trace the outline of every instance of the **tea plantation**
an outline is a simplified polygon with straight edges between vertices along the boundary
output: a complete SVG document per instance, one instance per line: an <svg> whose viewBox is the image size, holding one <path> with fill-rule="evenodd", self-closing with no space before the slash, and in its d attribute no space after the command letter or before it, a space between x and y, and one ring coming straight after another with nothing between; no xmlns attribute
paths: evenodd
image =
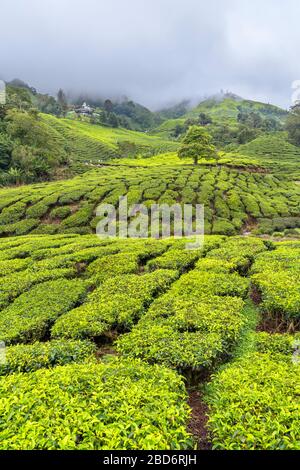
<svg viewBox="0 0 300 470"><path fill-rule="evenodd" d="M155 203L172 205L178 203L205 204L205 233L210 234L218 234L233 235L251 231L255 234L269 234L300 228L300 211L299 207L300 187L297 182L288 180L282 175L252 170L247 167L239 169L229 165L202 164L197 167L187 164L139 166L116 164L95 169L69 180L10 188L0 190L0 236L32 234L76 233L83 234L94 233L98 221L96 217L96 208L101 202L117 205L120 197L127 195L129 205L142 202L148 207Z"/></svg>
<svg viewBox="0 0 300 470"><path fill-rule="evenodd" d="M74 177L62 180L56 172L54 181L0 187L0 450L75 450L183 450L187 449L240 450L300 450L300 197L299 148L289 143L282 126L287 112L261 103L227 99L217 104L208 100L179 118L166 120L157 129L140 132L91 124L83 119L68 119L39 114L39 126L50 130L55 143L68 155L67 168ZM186 249L187 239L173 237L176 222L171 217L171 232L167 238L151 239L148 225L148 238L99 238L94 234L101 219L96 209L101 203L116 206L124 195L129 205L144 204L149 214L152 204L169 205L204 204L205 244L194 251ZM258 113L263 123L271 117L277 130L271 132L258 129L257 137L243 144L233 141L212 159L199 158L198 166L190 159L180 160L176 152L181 142L170 134L177 125L204 112L212 119L211 128L217 130L223 126L237 127L242 111ZM127 221L137 222L130 213Z"/></svg>
<svg viewBox="0 0 300 470"><path fill-rule="evenodd" d="M300 369L297 350L300 313L300 243L294 240L278 242L253 237L216 235L207 235L202 249L185 250L186 239L100 239L92 234L56 233L51 235L31 233L26 235L0 238L0 340L5 342L6 360L0 363L0 449L190 449L203 447L203 441L190 429L191 409L186 402L192 387L200 389L208 410L207 437L212 449L300 449L299 419L300 415L299 390ZM30 195L12 203L28 211ZM40 202L58 193L40 194ZM30 187L26 191L38 194L38 188Z"/></svg>

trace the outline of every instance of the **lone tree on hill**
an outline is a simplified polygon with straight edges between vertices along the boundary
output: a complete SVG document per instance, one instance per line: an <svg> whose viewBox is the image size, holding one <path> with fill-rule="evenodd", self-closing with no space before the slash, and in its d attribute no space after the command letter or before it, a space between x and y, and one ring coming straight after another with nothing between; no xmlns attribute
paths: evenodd
<svg viewBox="0 0 300 470"><path fill-rule="evenodd" d="M211 135L203 127L195 126L191 126L182 140L182 144L178 152L178 156L182 159L187 158L191 158L194 160L194 164L197 165L199 157L200 158L208 159L213 158L217 158L217 154L215 146L211 143L212 139Z"/></svg>

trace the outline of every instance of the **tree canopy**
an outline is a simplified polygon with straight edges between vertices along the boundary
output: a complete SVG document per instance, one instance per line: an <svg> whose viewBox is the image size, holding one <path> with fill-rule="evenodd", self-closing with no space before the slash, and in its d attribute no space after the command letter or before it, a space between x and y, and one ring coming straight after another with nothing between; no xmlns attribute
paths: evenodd
<svg viewBox="0 0 300 470"><path fill-rule="evenodd" d="M178 152L179 158L192 158L195 165L198 163L199 158L209 159L213 158L217 158L217 154L215 146L212 143L212 138L210 134L203 127L195 126L191 126L182 140L182 144Z"/></svg>
<svg viewBox="0 0 300 470"><path fill-rule="evenodd" d="M290 142L294 144L295 145L300 146L300 105L295 105L297 106L292 107L286 122L286 128L288 132Z"/></svg>

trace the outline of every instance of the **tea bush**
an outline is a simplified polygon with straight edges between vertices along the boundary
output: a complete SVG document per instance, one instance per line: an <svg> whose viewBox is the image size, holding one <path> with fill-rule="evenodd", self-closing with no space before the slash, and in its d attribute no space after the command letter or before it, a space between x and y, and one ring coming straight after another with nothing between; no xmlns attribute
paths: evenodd
<svg viewBox="0 0 300 470"><path fill-rule="evenodd" d="M87 288L87 284L80 280L58 280L39 284L31 289L29 292L25 292L16 299L13 304L2 310L0 320L0 339L7 344L19 342L30 342L43 339L50 326L58 316L69 310L79 302L83 300Z"/></svg>
<svg viewBox="0 0 300 470"><path fill-rule="evenodd" d="M177 271L163 270L159 270L152 273L143 275L127 274L119 275L107 280L98 288L88 296L86 303L75 309L70 311L57 320L52 329L52 337L79 338L94 337L101 336L110 331L113 327L121 329L130 329L153 300L154 296L165 291L169 286L178 276Z"/></svg>
<svg viewBox="0 0 300 470"><path fill-rule="evenodd" d="M92 233L97 223L96 208L101 203L118 204L120 196L129 195L128 204L143 203L149 208L151 204L196 203L205 205L206 233L234 235L244 230L259 233L269 233L300 227L300 215L299 208L300 186L277 175L244 171L239 171L231 167L208 165L202 165L197 168L177 163L174 155L174 164L162 165L163 155L161 160L147 159L137 166L138 159L130 160L125 164L120 162L89 171L72 179L36 185L27 185L23 187L0 190L0 198L4 201L0 205L0 235L35 233Z"/></svg>
<svg viewBox="0 0 300 470"><path fill-rule="evenodd" d="M186 401L186 393L182 379L171 370L156 366L150 366L138 361L116 359L106 364L67 365L48 370L41 370L26 374L15 374L0 379L0 448L4 449L45 450L61 449L70 450L80 449L89 450L171 449L176 450L190 448L194 445L186 429L189 411Z"/></svg>
<svg viewBox="0 0 300 470"><path fill-rule="evenodd" d="M278 360L278 355L273 356L269 353L252 353L222 370L214 376L208 390L208 402L210 406L209 428L212 434L214 449L237 450L300 450L300 432L298 424L300 417L299 391L300 369L298 365L294 365L291 360L287 362Z"/></svg>
<svg viewBox="0 0 300 470"><path fill-rule="evenodd" d="M74 362L79 363L94 360L94 355L96 348L94 344L87 341L59 340L54 340L43 343L37 342L31 344L19 344L7 347L5 353L6 362L0 365L0 375L5 375L17 372L31 372L43 368L50 368L59 365L63 365Z"/></svg>

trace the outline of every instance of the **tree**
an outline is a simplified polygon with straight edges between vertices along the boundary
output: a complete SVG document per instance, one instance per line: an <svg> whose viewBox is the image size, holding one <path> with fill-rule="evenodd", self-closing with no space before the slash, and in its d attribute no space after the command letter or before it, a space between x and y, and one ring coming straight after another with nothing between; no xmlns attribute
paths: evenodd
<svg viewBox="0 0 300 470"><path fill-rule="evenodd" d="M184 130L186 130L184 125L179 124L178 123L175 127L172 135L176 138L178 137L186 131Z"/></svg>
<svg viewBox="0 0 300 470"><path fill-rule="evenodd" d="M212 121L211 117L203 112L202 111L199 115L199 123L201 126L205 126L212 123Z"/></svg>
<svg viewBox="0 0 300 470"><path fill-rule="evenodd" d="M13 143L11 139L7 136L7 134L0 133L0 169L2 170L6 170L9 168L11 161L11 155L13 147Z"/></svg>
<svg viewBox="0 0 300 470"><path fill-rule="evenodd" d="M110 99L106 99L104 103L104 107L105 111L109 114L112 112L113 108L113 104L111 100Z"/></svg>
<svg viewBox="0 0 300 470"><path fill-rule="evenodd" d="M191 126L182 141L182 144L178 152L179 158L192 158L196 166L199 158L209 159L212 158L217 158L217 154L215 146L211 143L212 139L211 135L203 127L195 126Z"/></svg>
<svg viewBox="0 0 300 470"><path fill-rule="evenodd" d="M258 132L256 129L251 128L246 125L240 125L238 131L237 136L237 140L238 144L245 144L255 139L258 135L259 130Z"/></svg>
<svg viewBox="0 0 300 470"><path fill-rule="evenodd" d="M68 107L66 96L63 90L61 89L60 88L57 94L57 99L59 106L60 106L62 115L65 116L67 111Z"/></svg>
<svg viewBox="0 0 300 470"><path fill-rule="evenodd" d="M117 117L115 113L110 113L108 116L107 122L109 126L114 127L112 128L117 128L119 126L119 122Z"/></svg>
<svg viewBox="0 0 300 470"><path fill-rule="evenodd" d="M288 131L289 141L295 145L300 146L300 107L299 105L295 105L295 106L291 108L289 115L286 122L286 130Z"/></svg>

